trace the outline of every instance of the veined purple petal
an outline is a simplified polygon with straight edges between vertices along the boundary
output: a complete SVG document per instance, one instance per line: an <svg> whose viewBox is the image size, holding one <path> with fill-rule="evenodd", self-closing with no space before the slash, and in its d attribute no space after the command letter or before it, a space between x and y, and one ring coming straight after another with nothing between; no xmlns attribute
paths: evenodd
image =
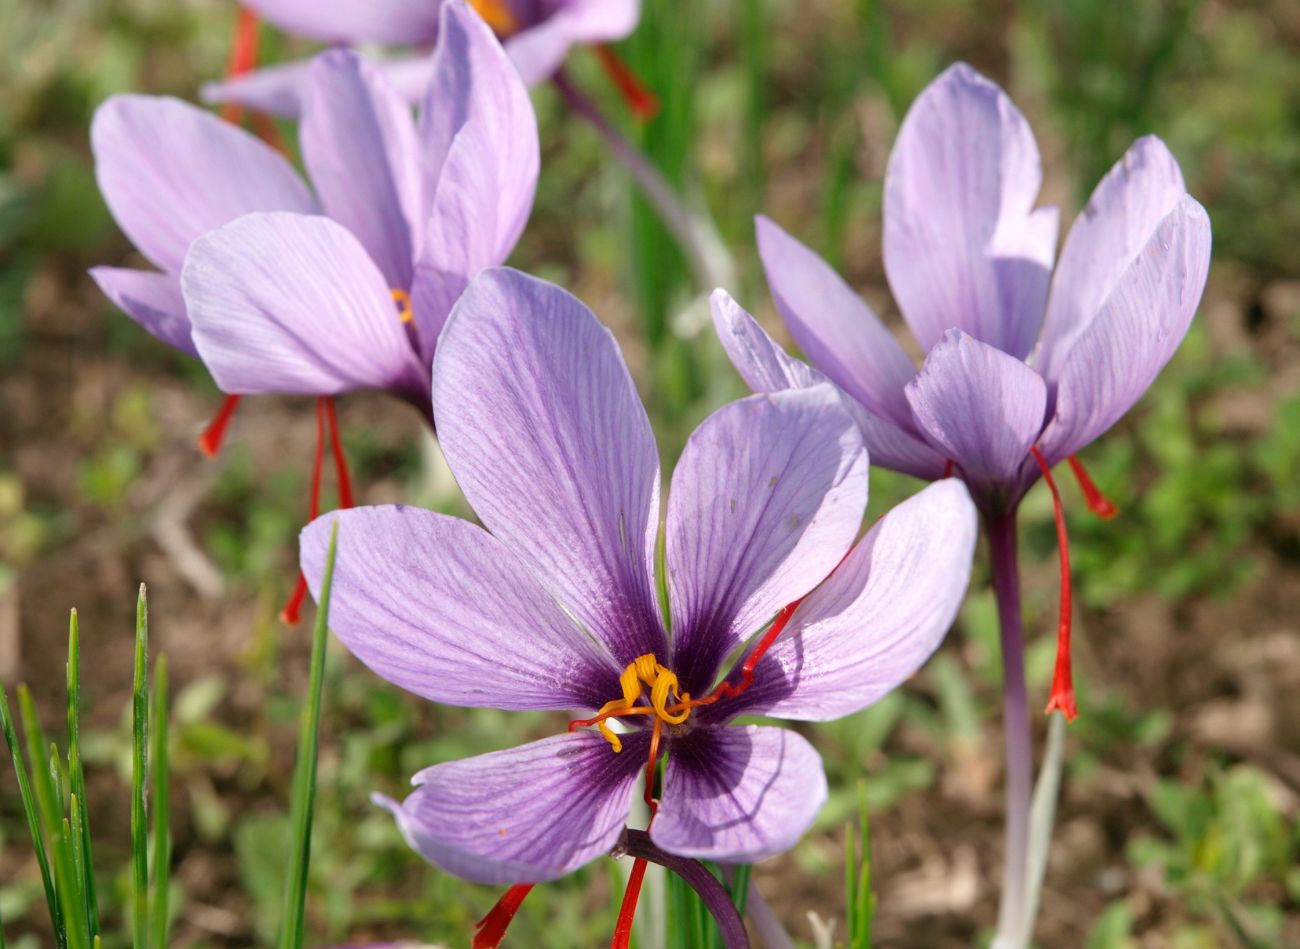
<svg viewBox="0 0 1300 949"><path fill-rule="evenodd" d="M393 813L408 843L431 863L465 880L488 884L539 882L557 878L612 850L629 818L631 787L646 765L648 734L636 732L623 736L623 750L617 754L600 734L590 731L556 736L509 749L432 767L415 776L416 790L401 804L383 797L375 800Z"/></svg>
<svg viewBox="0 0 1300 949"><path fill-rule="evenodd" d="M1060 366L1055 413L1043 434L1041 447L1051 465L1078 451L1111 427L1143 394L1173 354L1187 330L1199 304L1208 274L1211 240L1210 223L1205 211L1191 196L1183 196L1122 275L1086 331L1078 337Z"/></svg>
<svg viewBox="0 0 1300 949"><path fill-rule="evenodd" d="M705 721L720 721L744 714L762 714L794 719L829 720L850 714L874 703L914 674L937 648L954 621L967 588L978 527L977 512L964 485L958 479L946 479L933 484L887 513L871 530L838 569L802 603L785 631L757 665L752 686L738 699L727 699L706 710Z"/></svg>
<svg viewBox="0 0 1300 949"><path fill-rule="evenodd" d="M810 361L875 415L907 429L911 415L904 393L905 384L916 374L916 366L866 303L854 293L825 261L764 216L756 218L759 251L775 303L790 332Z"/></svg>
<svg viewBox="0 0 1300 949"><path fill-rule="evenodd" d="M193 357L198 354L191 336L191 325L186 313L179 279L176 275L135 269L100 266L91 269L90 274L104 294L135 321L162 342Z"/></svg>
<svg viewBox="0 0 1300 949"><path fill-rule="evenodd" d="M311 59L257 69L241 75L206 84L201 87L200 97L207 103L236 103L255 110L286 118L299 119L302 114L305 96L309 83ZM402 102L413 105L421 101L428 87L433 69L433 58L429 53L380 59L367 59L369 66L379 74Z"/></svg>
<svg viewBox="0 0 1300 949"><path fill-rule="evenodd" d="M752 316L737 304L723 290L716 290L712 297L714 324L725 351L746 383L756 392L778 391L788 388L799 388L830 382L819 371L789 356L773 341ZM946 460L918 437L873 413L851 396L843 394L844 404L859 426L872 464L931 480L942 477Z"/></svg>
<svg viewBox="0 0 1300 949"><path fill-rule="evenodd" d="M516 553L555 598L609 649L620 669L644 653L667 656L666 640L653 591L652 570L659 505L659 469L656 445L649 421L613 336L581 302L558 287L506 268L487 270L472 283L454 309L439 343L433 371L433 402L442 449L468 501L486 527Z"/></svg>
<svg viewBox="0 0 1300 949"><path fill-rule="evenodd" d="M371 43L418 46L432 43L437 35L439 0L304 0L245 0L245 5L286 32L332 43Z"/></svg>
<svg viewBox="0 0 1300 949"><path fill-rule="evenodd" d="M1051 386L1074 341L1085 332L1115 285L1150 239L1163 219L1173 210L1187 191L1177 162L1158 138L1150 135L1137 140L1096 187L1088 203L1067 236L1053 281L1042 335L1034 364Z"/></svg>
<svg viewBox="0 0 1300 949"><path fill-rule="evenodd" d="M673 633L673 668L686 691L699 696L711 688L722 660L788 603L808 593L836 566L858 533L867 500L867 458L858 429L831 385L751 396L721 408L705 420L687 442L672 478L666 521L666 561Z"/></svg>
<svg viewBox="0 0 1300 949"><path fill-rule="evenodd" d="M172 98L132 95L113 96L96 110L90 133L100 189L118 224L138 249L161 270L179 274L191 241L247 212L279 210L315 213L320 208L293 168L283 157L257 138L201 109Z"/></svg>
<svg viewBox="0 0 1300 949"><path fill-rule="evenodd" d="M1057 234L1056 209L1032 209L1041 184L1041 162L1029 124L999 87L962 63L949 68L923 91L905 118L888 164L884 188L884 262L891 287L905 318L925 349L934 347L947 329L957 327L975 338L1022 359L1031 351L1041 326Z"/></svg>
<svg viewBox="0 0 1300 949"><path fill-rule="evenodd" d="M1007 482L1017 472L1044 426L1047 390L1041 377L1019 360L958 330L950 330L928 355L920 373L906 391L918 422L935 446L953 460L968 480L989 483Z"/></svg>
<svg viewBox="0 0 1300 949"><path fill-rule="evenodd" d="M566 3L553 4L554 11L538 18L536 22L505 39L505 49L525 82L530 85L537 85L550 79L562 65L573 45L605 42L623 38L633 31L640 17L640 0L570 0Z"/></svg>
<svg viewBox="0 0 1300 949"><path fill-rule="evenodd" d="M808 830L827 797L827 785L819 755L803 737L789 729L759 726L699 727L672 741L666 769L661 804L649 832L655 845L679 855L734 863L751 863L787 850Z"/></svg>
<svg viewBox="0 0 1300 949"><path fill-rule="evenodd" d="M407 291L412 287L416 227L423 228L424 220L419 146L411 111L374 68L352 52L337 49L320 55L312 62L301 131L303 157L326 213L353 232L392 288Z"/></svg>
<svg viewBox="0 0 1300 949"><path fill-rule="evenodd" d="M536 120L526 86L488 26L461 2L447 2L443 6L439 40L434 56L432 75L421 112L420 132L425 164L426 196L432 199L458 133L470 122L482 124L481 139L495 167L499 193L494 207L480 210L495 215L497 248L502 261L517 241L531 210L539 168L539 150Z"/></svg>
<svg viewBox="0 0 1300 949"><path fill-rule="evenodd" d="M272 392L323 396L365 388L387 389L421 401L428 388L427 376L417 363L385 280L354 236L339 224L325 217L276 213L247 215L196 240L186 260L181 280L197 350L223 391L235 394Z"/></svg>
<svg viewBox="0 0 1300 949"><path fill-rule="evenodd" d="M439 703L518 710L596 708L618 693L619 666L567 617L513 554L482 528L457 518L401 505L336 511L314 520L301 534L302 569L314 597L318 597L334 523L338 524L337 554L330 609L330 627L352 653L383 678L404 689Z"/></svg>

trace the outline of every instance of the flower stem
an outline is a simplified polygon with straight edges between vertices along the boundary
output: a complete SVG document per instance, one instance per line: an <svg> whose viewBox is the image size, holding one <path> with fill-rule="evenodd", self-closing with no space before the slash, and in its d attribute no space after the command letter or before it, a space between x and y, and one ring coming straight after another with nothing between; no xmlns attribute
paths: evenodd
<svg viewBox="0 0 1300 949"><path fill-rule="evenodd" d="M1027 700L1017 547L1016 512L1014 508L1007 513L986 518L986 526L990 547L993 584L999 609L1003 668L1004 730L1006 757L1006 805L1004 874L995 945L1002 949L1021 946L1025 900L1029 819L1033 779L1033 752Z"/></svg>
<svg viewBox="0 0 1300 949"><path fill-rule="evenodd" d="M750 942L742 919L723 884L699 861L674 855L662 850L652 842L648 833L630 829L625 831L616 852L621 852L638 859L656 863L676 874L695 890L718 924L725 949L749 949Z"/></svg>

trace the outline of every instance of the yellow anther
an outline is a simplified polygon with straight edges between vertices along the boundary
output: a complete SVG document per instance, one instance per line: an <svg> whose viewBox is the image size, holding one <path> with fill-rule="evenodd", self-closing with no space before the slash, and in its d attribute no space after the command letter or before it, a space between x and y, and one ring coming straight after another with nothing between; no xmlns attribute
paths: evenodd
<svg viewBox="0 0 1300 949"><path fill-rule="evenodd" d="M609 719L637 715L654 715L657 721L656 727L662 724L681 725L689 717L691 706L689 694L679 693L679 681L676 675L659 663L653 654L644 654L628 664L620 676L621 697L605 703L594 718L578 724L596 724L602 735L611 745L615 753L622 750L621 740L609 726ZM650 689L650 706L636 706L645 688Z"/></svg>
<svg viewBox="0 0 1300 949"><path fill-rule="evenodd" d="M511 9L508 0L470 0L470 5L483 19L495 33L502 37L509 35L517 29L518 23Z"/></svg>
<svg viewBox="0 0 1300 949"><path fill-rule="evenodd" d="M392 298L399 308L399 318L402 323L409 324L413 322L413 314L410 295L407 291L399 289L392 289L391 294Z"/></svg>

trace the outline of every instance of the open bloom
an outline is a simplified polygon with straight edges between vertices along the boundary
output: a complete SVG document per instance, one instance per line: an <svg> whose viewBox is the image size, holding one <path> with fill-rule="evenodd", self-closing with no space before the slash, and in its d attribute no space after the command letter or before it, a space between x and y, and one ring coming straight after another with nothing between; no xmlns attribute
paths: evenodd
<svg viewBox="0 0 1300 949"><path fill-rule="evenodd" d="M528 85L542 84L557 73L573 45L604 44L624 38L634 30L640 18L640 0L468 0L503 42L510 58ZM243 4L287 32L334 44L376 44L411 47L433 47L439 38L439 9L457 0L246 0ZM208 101L237 103L271 114L296 116L303 107L302 93L306 78L305 63L290 63L256 71L205 86L203 94ZM427 53L416 53L375 62L400 95L416 102L427 83L433 60ZM617 80L621 76L617 62L603 57Z"/></svg>
<svg viewBox="0 0 1300 949"><path fill-rule="evenodd" d="M597 714L548 739L422 770L405 802L386 801L411 845L437 866L474 882L499 883L553 879L612 849L629 816L629 790L667 754L651 837L666 852L729 861L753 861L792 846L812 822L827 793L820 760L808 741L791 729L730 723L744 713L824 721L870 705L913 673L941 641L965 593L976 531L976 513L965 488L953 478L934 485L881 519L854 548L867 496L867 459L856 427L830 385L758 395L722 407L693 432L672 477L664 530L668 617L660 617L655 578L661 475L651 426L612 336L579 301L558 288L507 269L494 269L472 283L448 321L435 362L433 399L446 460L485 528L449 516L401 506L354 509L318 519L302 533L302 567L318 594L333 521L340 526L329 620L338 637L372 670L404 689L441 703L518 710L593 709ZM767 639L726 674L724 662L767 626Z"/></svg>
<svg viewBox="0 0 1300 949"><path fill-rule="evenodd" d="M1173 354L1195 313L1207 276L1211 230L1204 209L1187 194L1178 165L1158 138L1140 138L1100 183L1067 238L1054 270L1057 210L1033 207L1042 179L1037 147L1026 121L1000 88L962 63L937 78L909 109L890 159L884 186L884 265L898 307L927 355L920 372L872 311L823 260L764 217L757 221L759 249L777 309L816 372L808 380L829 378L847 395L875 464L931 480L952 471L967 481L980 507L992 514L1012 508L1041 474L1031 450L1037 445L1049 466L1066 459L1100 436L1134 404ZM774 345L741 309L723 301L714 319L730 356L748 383L759 391L791 384L765 374Z"/></svg>
<svg viewBox="0 0 1300 949"><path fill-rule="evenodd" d="M157 337L202 359L223 391L234 394L270 392L324 396L362 388L388 389L428 412L429 372L438 333L457 296L480 269L505 261L529 216L538 172L538 133L526 89L488 28L460 3L449 3L443 11L443 35L417 129L408 108L371 66L349 51L331 51L314 59L301 129L302 153L316 191L310 191L286 159L245 131L178 100L141 96L114 96L97 111L92 131L100 187L121 227L159 272L97 267L92 273L104 292Z"/></svg>

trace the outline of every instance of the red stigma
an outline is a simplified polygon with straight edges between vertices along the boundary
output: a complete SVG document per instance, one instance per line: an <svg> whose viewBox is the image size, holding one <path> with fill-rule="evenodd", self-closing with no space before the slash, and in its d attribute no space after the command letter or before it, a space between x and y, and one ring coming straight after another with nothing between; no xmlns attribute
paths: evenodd
<svg viewBox="0 0 1300 949"><path fill-rule="evenodd" d="M516 914L525 898L532 889L535 884L516 884L508 889L488 913L476 925L476 931L472 944L472 949L496 949L504 938L506 930Z"/></svg>
<svg viewBox="0 0 1300 949"><path fill-rule="evenodd" d="M329 428L332 454L335 466L340 509L347 509L354 506L354 501L349 473L341 441L339 428L333 398L323 398Z"/></svg>
<svg viewBox="0 0 1300 949"><path fill-rule="evenodd" d="M599 62L606 73L614 83L635 117L642 121L649 121L658 113L660 106L657 96L640 80L629 66L623 61L609 44L600 44L593 47Z"/></svg>
<svg viewBox="0 0 1300 949"><path fill-rule="evenodd" d="M201 435L198 442L201 451L209 458L215 457L219 451L235 410L241 398L239 395L228 395L224 400L221 407L216 415Z"/></svg>
<svg viewBox="0 0 1300 949"><path fill-rule="evenodd" d="M1115 504L1102 494L1077 456L1070 455L1068 461L1081 489L1084 494L1087 505L1092 513L1103 520L1109 520L1118 515L1119 511Z"/></svg>
<svg viewBox="0 0 1300 949"><path fill-rule="evenodd" d="M953 459L946 459L944 468L943 477L945 479L953 476L955 469L955 463Z"/></svg>
<svg viewBox="0 0 1300 949"><path fill-rule="evenodd" d="M611 942L611 949L628 949L637 905L648 862L643 858L637 858L634 863L630 874Z"/></svg>
<svg viewBox="0 0 1300 949"><path fill-rule="evenodd" d="M1057 654L1051 691L1045 714L1059 710L1070 723L1077 717L1078 712L1072 679L1071 641L1072 619L1072 591L1068 535L1060 496L1049 467L1037 446L1033 446L1030 450L1051 492L1058 543L1060 574L1060 605Z"/></svg>
<svg viewBox="0 0 1300 949"><path fill-rule="evenodd" d="M257 15L250 10L241 8L237 19L226 76L227 80L248 73L256 65L258 58L259 32L259 20ZM234 124L242 124L243 106L232 102L222 106L221 117Z"/></svg>

